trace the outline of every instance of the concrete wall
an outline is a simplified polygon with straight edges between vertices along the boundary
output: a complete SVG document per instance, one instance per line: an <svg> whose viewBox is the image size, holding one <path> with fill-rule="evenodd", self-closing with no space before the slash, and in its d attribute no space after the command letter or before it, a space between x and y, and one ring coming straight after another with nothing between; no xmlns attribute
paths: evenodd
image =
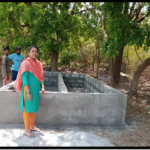
<svg viewBox="0 0 150 150"><path fill-rule="evenodd" d="M84 87L91 93L109 93L114 94L125 95L125 94L118 90L109 86L110 85L107 85L92 77L86 74L85 73Z"/></svg>
<svg viewBox="0 0 150 150"><path fill-rule="evenodd" d="M95 82L94 78L88 75L85 75L84 86L89 92L90 93L103 93L101 89L102 89L100 82L99 83L97 79Z"/></svg>
<svg viewBox="0 0 150 150"><path fill-rule="evenodd" d="M84 82L85 74L81 74L83 73L79 74L67 73L62 73L62 75L64 82L67 87L84 87Z"/></svg>
<svg viewBox="0 0 150 150"><path fill-rule="evenodd" d="M97 125L103 125L112 126L110 125L118 126L125 125L126 107L127 100L127 96L121 92L107 85L105 85L95 79L92 79L92 77L89 77L84 74L84 79L83 77L84 84L89 84L94 87L98 89L99 88L102 93L78 93L68 92L62 78L61 73L55 72L56 76L54 77L58 78L58 92L46 91L46 95L40 95L40 102L39 109L36 114L36 118L35 122L38 124L57 125ZM16 92L12 92L7 88L13 86L14 82L13 82L1 88L0 89L0 123L23 123L23 112L20 111L20 95ZM46 79L49 83L50 73L52 78L54 72L49 73L45 72L44 77L47 86ZM64 77L70 75L62 73ZM80 77L80 73L78 77L76 74L76 78ZM74 77L75 80L75 76Z"/></svg>
<svg viewBox="0 0 150 150"><path fill-rule="evenodd" d="M64 92L68 92L68 91L64 82L62 76L60 72L54 72L44 71L44 82L45 90L47 91L51 91Z"/></svg>
<svg viewBox="0 0 150 150"><path fill-rule="evenodd" d="M115 89L107 85L92 77L86 74L82 73L75 73L77 74L69 73L61 73L65 84L68 87L83 87L90 93L109 93L122 94L120 95L124 94L122 92Z"/></svg>
<svg viewBox="0 0 150 150"><path fill-rule="evenodd" d="M103 94L93 93L66 93L50 92L46 92L46 94L44 95L40 95L40 102L39 109L36 113L36 115L35 120L36 124L55 125L59 126L64 125L99 125L116 126L125 125L126 103L126 97L118 96L118 95L102 93ZM23 123L23 112L20 111L20 96L18 93L9 91L0 91L0 123Z"/></svg>
<svg viewBox="0 0 150 150"><path fill-rule="evenodd" d="M45 90L48 91L59 91L58 84L58 74L59 73L55 72L44 71L44 82Z"/></svg>

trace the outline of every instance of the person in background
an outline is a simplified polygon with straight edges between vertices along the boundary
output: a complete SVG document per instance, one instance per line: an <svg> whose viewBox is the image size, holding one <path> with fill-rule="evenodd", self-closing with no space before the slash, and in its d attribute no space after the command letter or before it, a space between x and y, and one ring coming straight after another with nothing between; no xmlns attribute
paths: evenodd
<svg viewBox="0 0 150 150"><path fill-rule="evenodd" d="M5 46L4 49L5 54L3 55L2 60L2 72L3 82L3 86L9 84L11 81L12 83L12 73L10 67L10 61L8 57L9 51L10 50L8 46Z"/></svg>
<svg viewBox="0 0 150 150"><path fill-rule="evenodd" d="M22 63L21 64L14 86L18 92L20 95L21 93L20 110L23 111L24 111L23 116L23 118L25 126L25 130L24 135L25 135L31 138L36 136L30 131L39 132L40 132L40 129L35 126L35 113L39 108L39 104L40 88L42 84L42 88L41 93L44 94L45 94L44 84L44 80L43 79L44 74L41 62L38 60L37 59L38 53L38 49L37 47L32 45L33 46L30 46L28 51L29 57L24 59Z"/></svg>
<svg viewBox="0 0 150 150"><path fill-rule="evenodd" d="M19 70L21 64L23 60L24 59L22 53L21 55L21 50L20 46L17 46L15 49L16 51L17 52L8 56L10 60L12 60L13 63L11 64L13 64L11 69L12 71L12 80L15 81Z"/></svg>

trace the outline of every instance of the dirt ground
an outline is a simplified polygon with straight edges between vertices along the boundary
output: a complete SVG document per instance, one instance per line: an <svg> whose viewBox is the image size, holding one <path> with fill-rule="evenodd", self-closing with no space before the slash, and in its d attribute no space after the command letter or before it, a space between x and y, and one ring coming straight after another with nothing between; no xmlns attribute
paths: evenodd
<svg viewBox="0 0 150 150"><path fill-rule="evenodd" d="M150 113L148 113L149 109L148 107L150 104L150 81L146 77L142 76L139 81L138 96L134 97L132 97L128 96L127 102L126 117L126 128L122 129L118 129L110 132L109 130L103 130L100 132L93 132L96 134L102 137L104 137L110 140L113 145L120 147L145 147L150 146ZM121 77L119 85L113 87L127 94L130 85L130 81L128 78L122 77ZM59 68L59 71L63 72L82 73L87 73L86 71L80 70L71 69ZM106 78L106 72L104 71L100 71L99 77L97 79L107 84L108 84ZM2 78L0 75L0 88L2 85ZM91 71L90 76L94 76ZM48 68L44 68L45 71Z"/></svg>

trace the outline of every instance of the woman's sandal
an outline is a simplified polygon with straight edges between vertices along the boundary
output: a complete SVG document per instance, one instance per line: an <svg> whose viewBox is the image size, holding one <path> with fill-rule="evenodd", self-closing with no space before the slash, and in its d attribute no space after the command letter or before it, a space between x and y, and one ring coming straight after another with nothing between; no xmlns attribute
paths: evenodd
<svg viewBox="0 0 150 150"><path fill-rule="evenodd" d="M35 135L30 131L25 131L23 134L28 137L31 138L35 137Z"/></svg>
<svg viewBox="0 0 150 150"><path fill-rule="evenodd" d="M40 129L36 127L30 127L30 131L39 132L40 132Z"/></svg>

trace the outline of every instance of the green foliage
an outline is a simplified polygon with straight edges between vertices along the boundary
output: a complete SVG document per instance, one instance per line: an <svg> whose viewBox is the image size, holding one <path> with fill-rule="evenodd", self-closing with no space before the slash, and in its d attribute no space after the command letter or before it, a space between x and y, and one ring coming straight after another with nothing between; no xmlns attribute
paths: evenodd
<svg viewBox="0 0 150 150"><path fill-rule="evenodd" d="M148 106L149 110L150 113L150 106Z"/></svg>
<svg viewBox="0 0 150 150"><path fill-rule="evenodd" d="M107 29L106 30L106 34L108 34L107 40L103 42L103 52L105 55L109 55L111 57L116 56L120 53L121 47L123 47L128 44L128 45L132 46L130 45L136 44L137 48L139 48L143 46L145 51L147 51L150 44L150 27L148 23L146 21L143 25L143 22L138 22L138 20L136 20L136 18L131 19L129 16L129 9L131 12L131 7L128 2L110 2L112 3L105 2L102 7L103 7L103 9L107 15L106 24ZM147 11L145 12L145 16L149 16L150 12L150 3L144 3L143 1L142 8L145 7L147 8Z"/></svg>
<svg viewBox="0 0 150 150"><path fill-rule="evenodd" d="M78 57L78 55L76 53L72 52L65 52L67 53L63 54L63 58L62 56L60 63L59 61L59 65L70 65L71 61L73 61L77 59Z"/></svg>
<svg viewBox="0 0 150 150"><path fill-rule="evenodd" d="M25 54L27 49L30 45L36 45L39 49L39 59L45 61L47 65L52 54L52 49L60 52L63 54L63 58L61 60L62 64L66 64L68 62L73 61L73 59L77 59L77 56L74 54L77 54L79 49L83 47L82 39L90 43L92 38L92 40L94 47L88 55L93 54L95 55L95 50L96 46L100 44L103 39L102 20L102 16L98 10L99 4L98 2L91 2L87 4L86 2L30 2L32 3L26 2L10 2L6 3L0 3L0 32L1 46L9 45L11 52L15 52L14 49L18 44L20 46ZM74 13L72 14L73 9L74 9Z"/></svg>
<svg viewBox="0 0 150 150"><path fill-rule="evenodd" d="M124 50L122 64L123 62L122 67L122 72L125 73L130 74L132 77L133 71L134 73L137 69L137 66L141 64L142 62L142 61L146 60L149 56L150 50L146 52L146 51L143 50L143 47L139 48L136 52L135 49L134 45L130 46L128 45L124 47ZM150 71L149 68L149 66L146 70L149 72Z"/></svg>
<svg viewBox="0 0 150 150"><path fill-rule="evenodd" d="M78 16L74 15L71 15L69 12L70 6L71 8L70 2L34 2L33 1L31 5L28 5L24 2L20 2L18 3L14 2L13 2L6 3L0 3L0 9L1 7L0 16L0 28L3 30L0 30L0 37L4 37L7 39L7 45L9 45L11 49L13 49L18 45L22 47L22 49L26 50L30 45L35 45L39 48L40 56L44 55L52 50L52 49L56 51L62 51L66 47L69 45L69 41L70 35L71 34L77 35L79 33L81 21ZM10 31L12 35L12 37L10 37L10 36ZM3 47L6 43L2 43Z"/></svg>

